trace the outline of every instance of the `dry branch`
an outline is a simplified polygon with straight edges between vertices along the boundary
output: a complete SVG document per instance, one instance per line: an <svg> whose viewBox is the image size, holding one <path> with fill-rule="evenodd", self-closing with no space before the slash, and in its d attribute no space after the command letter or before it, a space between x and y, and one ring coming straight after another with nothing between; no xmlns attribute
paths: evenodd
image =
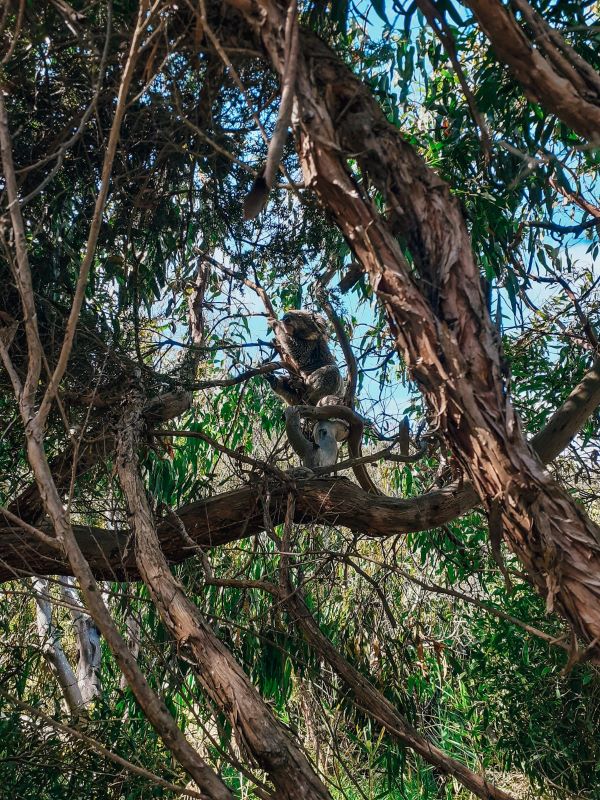
<svg viewBox="0 0 600 800"><path fill-rule="evenodd" d="M518 7L541 36L536 36L536 47L527 37L507 7L497 0L460 0L473 11L479 24L490 40L496 56L509 66L516 80L523 86L525 93L529 99L540 104L592 143L600 143L600 78L589 65L567 45L559 34L548 27L525 0L518 0ZM557 48L557 36L563 41L564 47Z"/></svg>
<svg viewBox="0 0 600 800"><path fill-rule="evenodd" d="M436 527L452 520L471 509L477 502L477 495L469 483L456 483L414 498L398 499L370 495L348 480L317 479L297 482L295 522L306 524L312 522L344 526L357 533L382 538ZM214 547L262 532L264 528L264 516L256 501L257 490L251 485L182 507L176 512L194 543L204 547ZM72 575L72 567L56 549L52 539L40 541L37 530L16 525L5 525L0 538L0 582L31 575ZM596 363L543 428L530 442L546 464L565 448L600 402L600 363ZM87 526L74 527L78 544L97 579L140 580L137 566L128 545L131 533ZM180 535L177 527L168 516L158 524L158 534L163 552L171 563L179 563L190 557L189 541ZM282 499L288 487L279 483L271 487L269 513L276 524L283 520ZM169 395L170 402L163 406L158 399L146 407L145 418L169 418L172 399Z"/></svg>
<svg viewBox="0 0 600 800"><path fill-rule="evenodd" d="M179 644L191 652L202 686L217 708L229 718L240 748L266 772L277 790L277 797L293 800L300 797L310 800L327 800L330 796L298 744L279 721L272 714L240 666L211 629L197 607L186 595L181 585L172 574L162 549L141 477L137 452L142 425L142 403L132 403L123 416L120 428L117 462L119 477L128 505L135 534L135 551L137 566L166 626Z"/></svg>

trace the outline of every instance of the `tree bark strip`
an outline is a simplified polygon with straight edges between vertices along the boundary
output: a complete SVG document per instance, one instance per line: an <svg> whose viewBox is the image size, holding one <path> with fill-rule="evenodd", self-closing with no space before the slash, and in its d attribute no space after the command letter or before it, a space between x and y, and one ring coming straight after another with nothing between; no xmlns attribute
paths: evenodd
<svg viewBox="0 0 600 800"><path fill-rule="evenodd" d="M330 795L312 768L300 746L270 711L235 659L214 634L195 605L185 594L181 585L173 576L163 554L139 470L137 450L141 419L139 404L132 404L123 416L117 453L117 469L130 512L135 535L135 550L139 571L166 626L179 644L192 652L204 690L219 709L228 716L241 748L260 768L266 771L277 791L277 797L283 799L329 800Z"/></svg>
<svg viewBox="0 0 600 800"><path fill-rule="evenodd" d="M505 390L496 333L485 306L479 275L460 208L445 184L423 161L384 116L368 88L355 78L347 66L316 35L303 31L299 56L294 125L306 185L313 188L349 243L385 307L400 351L425 396L431 419L440 427L488 511L493 501L501 502L504 536L551 610L557 605L579 635L596 650L600 636L600 530L546 472L522 436L520 424ZM284 10L272 0L231 0L259 37L277 73L282 74L281 32ZM389 219L384 218L353 178L346 162L352 156L388 203ZM415 260L416 275L409 271L390 224L402 232Z"/></svg>
<svg viewBox="0 0 600 800"><path fill-rule="evenodd" d="M402 499L371 496L346 479L321 479L296 483L295 521L304 524L315 522L339 525L365 535L384 537L433 528L451 520L475 506L478 498L471 484L453 484L414 498ZM264 515L256 503L256 490L249 486L181 507L177 513L191 538L202 547L216 546L259 533L264 529ZM565 448L600 402L600 363L596 362L553 415L544 428L533 437L531 444L544 462L549 462ZM72 575L69 562L34 535L18 528L3 529L0 538L0 582L23 576L49 574ZM97 579L136 580L140 578L134 555L128 547L130 533L85 526L74 526L77 542ZM156 526L162 549L170 564L182 562L190 557L190 551L171 521L165 519ZM270 487L270 514L276 524L283 520L283 504L286 488L278 485Z"/></svg>
<svg viewBox="0 0 600 800"><path fill-rule="evenodd" d="M554 114L580 135L592 142L600 143L600 96L598 92L599 76L574 52L569 60L553 43L549 35L545 36L536 30L536 48L527 37L507 7L497 0L460 0L472 10L481 28L487 35L498 58L509 66L516 80L523 86L526 96L534 102L538 102L548 111ZM522 2L523 8L535 25L535 13L528 3ZM570 48L565 43L568 56ZM558 33L548 29L548 33ZM544 57L544 49L549 57Z"/></svg>

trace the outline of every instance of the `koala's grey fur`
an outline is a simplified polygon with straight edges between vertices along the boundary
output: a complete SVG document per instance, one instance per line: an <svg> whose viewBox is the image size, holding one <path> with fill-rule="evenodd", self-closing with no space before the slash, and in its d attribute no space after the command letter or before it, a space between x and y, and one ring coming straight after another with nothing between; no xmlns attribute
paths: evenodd
<svg viewBox="0 0 600 800"><path fill-rule="evenodd" d="M275 392L291 405L308 404L315 405L324 397L328 395L341 396L344 391L344 383L340 371L328 346L327 323L321 315L303 310L290 310L273 325L277 347L283 356L294 362L300 376L280 377L271 375L265 376Z"/></svg>
<svg viewBox="0 0 600 800"><path fill-rule="evenodd" d="M294 450L301 458L303 467L310 469L321 467L330 466L336 463L338 454L338 443L348 438L348 427L344 422L333 420L325 420L317 421L313 427L313 441L308 440L302 431L299 411L294 407L285 408L286 431L288 438Z"/></svg>

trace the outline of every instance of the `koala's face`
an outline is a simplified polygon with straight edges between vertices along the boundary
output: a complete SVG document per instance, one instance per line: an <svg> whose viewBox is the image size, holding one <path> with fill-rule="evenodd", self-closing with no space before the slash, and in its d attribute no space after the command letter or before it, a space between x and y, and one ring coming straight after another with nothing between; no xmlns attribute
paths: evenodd
<svg viewBox="0 0 600 800"><path fill-rule="evenodd" d="M335 439L339 443L347 440L349 433L349 427L345 422L338 420L326 420L316 422L313 427L313 438L316 444L322 444L327 440Z"/></svg>
<svg viewBox="0 0 600 800"><path fill-rule="evenodd" d="M280 325L288 336L301 339L311 340L322 338L328 339L326 321L321 315L312 312L300 310L290 310L283 315L280 321Z"/></svg>

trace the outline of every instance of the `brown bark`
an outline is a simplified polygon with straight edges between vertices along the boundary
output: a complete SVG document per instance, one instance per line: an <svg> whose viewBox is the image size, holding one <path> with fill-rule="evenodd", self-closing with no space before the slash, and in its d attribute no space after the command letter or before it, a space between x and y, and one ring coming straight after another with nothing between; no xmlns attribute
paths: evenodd
<svg viewBox="0 0 600 800"><path fill-rule="evenodd" d="M524 566L550 610L557 605L579 635L595 649L600 636L600 530L546 472L524 438L503 383L503 371L495 330L485 307L479 275L460 208L447 187L386 119L368 88L354 77L346 65L313 34L303 31L296 84L295 131L306 185L313 188L347 239L387 312L399 349L424 395L432 420L440 427L487 509L499 502L505 539ZM283 69L280 33L284 11L272 0L232 0L258 35L277 72ZM345 159L355 157L362 171L388 202L389 222L353 180ZM416 274L408 270L390 224L402 232L414 258Z"/></svg>
<svg viewBox="0 0 600 800"><path fill-rule="evenodd" d="M44 447L44 432L48 414L67 366L99 230L133 70L146 27L150 22L146 3L139 6L137 23L131 40L128 57L123 72L102 170L102 178L96 201L85 254L81 266L59 358L40 404L36 402L43 352L39 334L24 225L17 189L12 152L12 144L3 96L0 91L0 149L13 230L16 255L15 278L23 308L28 350L27 374L23 384L13 365L6 347L0 341L0 354L13 386L25 432L27 455L43 505L52 524L56 539L78 580L86 605L127 680L146 717L155 728L172 754L193 778L209 800L232 800L231 792L188 742L164 703L149 686L131 655L104 602L91 570L79 547L73 529L68 508L64 505L53 479Z"/></svg>
<svg viewBox="0 0 600 800"><path fill-rule="evenodd" d="M71 446L50 461L50 467L55 484L60 493L68 489L72 478L77 479L92 469L99 463L106 460L114 451L116 443L111 422L105 419L104 423L85 431L82 435L81 441L77 449ZM167 421L179 416L191 406L192 393L180 390L166 393L150 400L145 407L144 413L147 419L154 423ZM36 524L43 516L43 504L35 480L9 505L8 510L30 524Z"/></svg>
<svg viewBox="0 0 600 800"><path fill-rule="evenodd" d="M375 496L366 492L349 480L324 478L298 482L295 522L304 523L336 524L367 535L384 537L431 528L453 519L473 506L478 498L471 488L465 489L457 484L429 493L421 498L398 499ZM264 530L264 512L258 501L262 486L251 485L182 507L177 512L191 538L200 546L213 547L258 534ZM38 539L34 534L17 527L6 527L0 537L0 582L34 574L63 575L72 574L70 565L63 556ZM138 580L140 576L131 547L131 533L86 526L74 526L78 543L94 574L98 579L117 580ZM165 519L156 527L161 547L170 564L178 563L191 557L189 544L183 540L172 521ZM285 499L288 489L280 484L269 484L271 515L275 525L283 520Z"/></svg>
<svg viewBox="0 0 600 800"><path fill-rule="evenodd" d="M304 524L315 522L339 525L365 535L385 537L437 527L469 510L478 500L471 483L454 484L419 497L400 499L370 495L348 480L317 479L297 483L295 521ZM264 529L264 516L256 501L258 493L256 487L248 486L182 507L177 513L191 538L198 544L208 548L257 534ZM564 449L600 402L600 365L596 363L540 432L530 442L544 462L552 460ZM0 582L23 576L46 574L71 575L71 567L61 554L30 532L17 527L4 528L0 537ZM113 531L89 526L74 527L78 544L97 579L138 580L139 574L134 555L128 547L130 532ZM190 557L189 545L180 536L175 525L166 518L158 524L157 531L162 549L170 563L178 563ZM287 489L278 484L270 487L269 513L277 525L283 519L283 503Z"/></svg>
<svg viewBox="0 0 600 800"><path fill-rule="evenodd" d="M473 11L479 24L490 40L496 56L509 66L515 78L523 87L528 98L540 104L589 141L598 143L600 139L600 77L565 43L557 32L550 29L525 0L520 0L518 5L533 30L536 47L527 37L507 7L497 0L460 0Z"/></svg>
<svg viewBox="0 0 600 800"><path fill-rule="evenodd" d="M137 448L140 425L140 413L133 404L123 417L117 454L118 473L129 508L135 535L136 559L140 573L166 626L179 644L192 652L203 688L219 710L228 716L240 746L247 755L266 772L277 790L277 797L293 799L326 800L331 796L313 770L304 753L292 736L272 714L237 662L212 631L193 602L186 596L181 585L170 572L167 560L163 555L139 470Z"/></svg>
<svg viewBox="0 0 600 800"><path fill-rule="evenodd" d="M415 729L380 691L344 658L322 632L299 593L288 586L288 590L284 591L274 586L265 586L278 596L294 622L302 632L306 640L340 677L352 691L359 707L374 720L384 727L393 738L410 748L444 775L451 775L474 794L484 800L512 800L512 796L487 781L485 777L476 773L431 743Z"/></svg>

